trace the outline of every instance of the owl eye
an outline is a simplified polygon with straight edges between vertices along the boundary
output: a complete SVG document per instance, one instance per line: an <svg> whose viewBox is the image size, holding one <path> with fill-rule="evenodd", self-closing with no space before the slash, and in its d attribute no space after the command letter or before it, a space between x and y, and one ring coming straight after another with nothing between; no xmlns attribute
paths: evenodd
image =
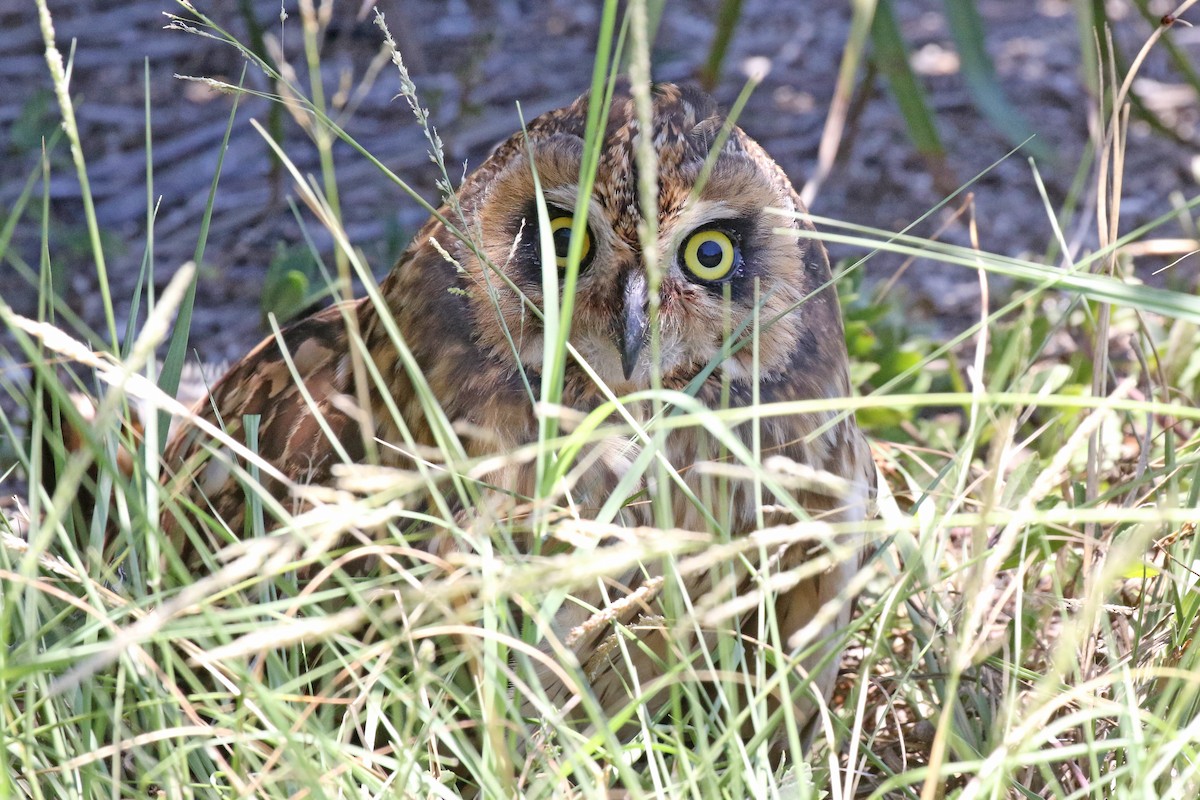
<svg viewBox="0 0 1200 800"><path fill-rule="evenodd" d="M559 269L565 270L567 266L568 254L571 241L571 230L574 218L569 214L561 214L550 219L550 226L551 234L554 245L556 263ZM583 240L580 258L580 267L585 267L590 261L592 246L590 234L585 226L583 233Z"/></svg>
<svg viewBox="0 0 1200 800"><path fill-rule="evenodd" d="M706 282L718 282L730 277L740 262L741 258L739 249L733 238L727 233L718 229L708 228L698 230L689 236L682 248L682 258L684 265L696 278Z"/></svg>

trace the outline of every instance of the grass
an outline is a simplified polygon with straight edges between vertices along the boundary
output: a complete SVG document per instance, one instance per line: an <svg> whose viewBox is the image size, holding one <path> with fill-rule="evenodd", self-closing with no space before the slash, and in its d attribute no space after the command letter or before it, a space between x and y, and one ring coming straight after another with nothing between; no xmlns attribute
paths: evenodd
<svg viewBox="0 0 1200 800"><path fill-rule="evenodd" d="M196 273L184 268L159 297L146 290L147 323L119 348L114 300L105 295L105 334L75 328L50 287L54 253L43 248L39 318L22 318L0 300L9 361L29 367L0 377L18 416L0 411L0 426L29 490L4 516L0 557L0 727L9 769L0 772L0 796L43 798L389 796L599 797L616 785L633 797L1197 797L1200 720L1196 516L1200 306L1190 285L1152 289L1125 276L1126 255L1180 215L1167 207L1157 225L1118 238L1127 76L1103 75L1109 101L1091 167L1101 243L1094 253L1073 253L1060 235L1046 249L1070 254L1053 265L818 219L819 238L861 248L863 258L839 270L861 397L711 410L661 387L610 402L586 418L556 408L556 381L540 383L545 414L537 440L520 451L471 460L429 390L422 391L441 446L410 471L350 467L311 510L294 516L267 494L250 492L257 525L281 516L285 533L232 544L200 575L186 574L156 522L173 501L157 489L166 418L189 413L171 400L186 351L186 324L175 330L161 368L154 362L173 317L190 315ZM670 484L675 466L655 457L668 430L702 425L728 446L704 505L720 510L727 474L741 470L770 488L783 478L730 432L737 423L815 410L857 413L877 436L876 458L889 490L869 531L874 553L854 583L864 591L856 620L833 641L806 641L797 654L762 630L771 647L745 652L733 635L697 640L695 626L726 628L739 611L769 609L770 585L740 599L718 592L692 608L680 586L691 575L725 576L768 546L763 537L722 538L720 518L708 533L620 528L621 494L594 519L574 519L560 492L596 440L630 436L644 445L638 469ZM610 720L584 691L566 703L547 695L545 675L583 684L587 665L531 644L567 598L639 562L662 565L664 606L678 610L667 676ZM237 46L311 129L325 171L317 181L298 174L282 147L273 152L338 248L330 290L344 292L352 275L375 294L375 280L341 227L329 148L340 139L370 158L329 116L320 95L283 82L283 71L196 14L179 24ZM976 271L984 300L977 323L943 343L914 336L895 289L865 287L857 277L865 260L885 250ZM787 712L765 698L806 689L787 660L849 647L835 703L819 711L814 745L804 750ZM607 2L593 84L601 92L628 40L635 79L648 73L645 13L623 22ZM529 517L493 513L486 478L497 465L527 458L541 466ZM547 372L560 374L568 357L569 310L547 309ZM68 146L89 209L84 157L61 73L55 75ZM439 160L442 149L400 60L400 85ZM436 558L412 546L430 533L469 545L452 558ZM36 446L68 421L85 435L78 451ZM0 236L0 256L38 185L32 177ZM93 424L84 424L66 394L78 388L98 398ZM149 408L140 440L120 425L132 398ZM830 533L812 522L765 534L802 541ZM89 212L89 240L98 282L105 286L101 236ZM347 550L328 543L353 529L381 534ZM245 449L249 488L270 466ZM389 567L351 579L356 560L369 556ZM767 755L771 738L788 742L782 765ZM525 556L519 541L535 533L546 547ZM368 358L358 360L362 381L380 380ZM1057 231L1072 225L1041 197ZM137 454L128 471L119 464L121 445ZM305 38L306 59L320 54L317 40ZM1012 281L1001 297L990 276Z"/></svg>

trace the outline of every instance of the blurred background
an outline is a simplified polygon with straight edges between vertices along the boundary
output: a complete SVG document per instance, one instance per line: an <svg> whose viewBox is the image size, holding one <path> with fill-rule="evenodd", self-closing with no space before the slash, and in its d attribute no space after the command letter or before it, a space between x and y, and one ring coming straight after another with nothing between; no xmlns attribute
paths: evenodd
<svg viewBox="0 0 1200 800"><path fill-rule="evenodd" d="M879 6L896 26L870 25L861 54L850 51L853 80L841 98L846 114L820 186L810 186L812 213L891 231L910 225L971 178L981 247L1010 255L1045 253L1054 236L1027 157L1035 156L1054 209L1089 203L1092 157L1087 147L1097 80L1091 23L1100 16L1110 22L1119 55L1128 64L1169 6L1149 0L978 0L896 0ZM192 256L234 98L183 76L203 76L237 84L247 62L231 46L191 33L167 29L167 13L188 15L184 7L162 0L48 0L61 51L75 50L71 86L118 309L133 295L147 240L145 101L147 63L156 201L153 273L158 286ZM589 85L601 4L559 0L383 0L379 2L453 167L472 168L519 125L518 102L527 118L569 102ZM783 166L799 189L818 171L820 147L859 3L706 0L662 4L652 63L655 80L704 80L727 109L752 71L770 68L739 121ZM280 137L300 169L319 176L318 150L297 120L264 98L245 96L236 113L202 268L191 345L206 360L236 359L266 332L264 288L283 273L311 271L312 257L288 202L293 188L248 120L256 118ZM368 4L319 3L322 86L333 115L357 141L435 204L439 195L425 137L399 93L397 72L380 52L383 38ZM1195 192L1198 102L1193 86L1160 45L1139 74L1126 160L1122 231L1169 211L1174 197ZM10 0L0 5L0 208L6 213L40 169L41 142L55 131L57 114L34 3ZM360 155L339 141L332 151L347 229L377 275L385 273L427 214ZM70 307L96 328L102 316L71 157L61 141L50 155L50 253L57 285ZM311 95L297 0L218 0L196 4L215 22L289 70ZM917 261L893 290L912 319L950 328L978 317L978 278L970 269ZM21 311L32 311L41 233L40 182L0 264L0 292ZM913 233L963 243L969 241L960 199L931 214ZM926 130L905 115L904 62L921 90ZM1200 30L1176 24L1170 46L1194 61L1200 52ZM1095 241L1095 221L1084 210L1065 230L1069 243L1086 247ZM901 260L877 256L864 269L868 282L889 281ZM329 259L332 242L306 211L300 214L317 252ZM1177 255L1133 261L1130 268L1146 279ZM1195 237L1195 227L1183 217L1163 228L1163 237ZM244 83L256 93L275 90L251 64ZM962 8L973 13L973 44L963 40ZM1003 158L1028 133L1036 136L1025 151ZM1185 259L1172 273L1193 282ZM861 255L846 247L834 247L835 258Z"/></svg>

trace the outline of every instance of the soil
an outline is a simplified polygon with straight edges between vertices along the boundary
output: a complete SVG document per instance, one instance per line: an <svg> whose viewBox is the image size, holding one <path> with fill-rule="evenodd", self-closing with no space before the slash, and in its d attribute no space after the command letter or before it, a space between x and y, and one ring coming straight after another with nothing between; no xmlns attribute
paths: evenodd
<svg viewBox="0 0 1200 800"><path fill-rule="evenodd" d="M156 210L151 267L160 290L177 267L192 258L233 99L178 75L203 76L236 83L247 63L232 47L166 26L165 13L186 13L166 0L48 0L61 52L75 48L71 84L118 317L136 292L147 243L145 87L149 87ZM811 205L814 214L891 231L907 227L939 203L948 189L981 174L971 188L981 247L1006 254L1042 253L1053 234L1026 160L977 112L938 1L907 1L894 4L947 149L948 180L935 181L907 137L904 125L881 79L859 77L856 111L841 142L839 157ZM494 144L519 127L518 102L526 118L570 101L588 85L600 4L522 0L384 0L380 4L444 145L448 165L477 165ZM269 124L270 101L244 96L233 123L203 262L190 343L204 361L235 360L267 332L259 303L265 271L280 247L302 245L304 235L288 204L295 194L250 120ZM747 0L714 94L726 108L737 97L752 59L766 59L771 69L743 112L740 124L780 162L799 188L812 173L850 23L849 4ZM1037 164L1057 208L1086 153L1093 101L1085 87L1075 6L1067 0L981 0L990 53L1005 91L1051 154ZM0 204L9 209L39 162L40 134L53 132L57 116L35 8L0 6L0 127L8 133L0 169ZM427 213L360 155L341 142L333 153L348 230L378 276L386 271ZM385 63L352 111L338 117L350 134L431 203L439 197L425 137L398 92L397 71ZM92 328L103 330L101 299L86 243L83 208L68 151L60 142L50 163L51 261L73 308ZM1170 193L1195 190L1194 150L1135 121L1129 135L1121 229L1128 230L1170 209ZM327 95L335 106L351 96L381 48L382 37L366 5L335 2L321 58ZM657 80L692 80L707 57L719 2L667 4L653 55ZM921 261L905 273L909 307L946 331L978 315L977 276L968 269ZM1137 90L1180 137L1195 140L1199 105L1169 65L1160 46L1142 70ZM281 45L306 86L300 11L291 3L261 0L253 4L267 39ZM1153 27L1125 2L1108 3L1116 39L1129 58ZM317 150L293 118L283 114L284 147L303 173L319 175ZM0 267L4 298L25 313L33 312L35 293L10 263ZM37 213L27 213L15 231L14 252L36 269L40 237ZM245 40L248 29L238 1L200 4L212 19ZM1173 39L1187 54L1200 55L1200 30L1175 25ZM300 216L320 252L329 258L331 241L306 210ZM898 261L877 256L864 267L870 280L886 279ZM1066 234L1085 248L1095 242L1094 223L1086 219ZM933 236L951 214L949 208L931 214L913 232ZM251 64L244 83L258 93L273 89ZM938 235L957 242L968 241L961 218ZM1183 236L1178 225L1168 225L1163 236ZM834 256L860 255L846 248L834 248Z"/></svg>

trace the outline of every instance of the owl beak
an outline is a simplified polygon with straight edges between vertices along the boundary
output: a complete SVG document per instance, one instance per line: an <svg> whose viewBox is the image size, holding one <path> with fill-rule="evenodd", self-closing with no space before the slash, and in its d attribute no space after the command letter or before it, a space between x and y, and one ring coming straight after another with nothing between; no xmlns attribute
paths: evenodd
<svg viewBox="0 0 1200 800"><path fill-rule="evenodd" d="M624 377L628 382L636 366L646 338L648 323L648 289L644 273L635 271L627 273L624 289L623 307L624 323L621 338L621 358Z"/></svg>

